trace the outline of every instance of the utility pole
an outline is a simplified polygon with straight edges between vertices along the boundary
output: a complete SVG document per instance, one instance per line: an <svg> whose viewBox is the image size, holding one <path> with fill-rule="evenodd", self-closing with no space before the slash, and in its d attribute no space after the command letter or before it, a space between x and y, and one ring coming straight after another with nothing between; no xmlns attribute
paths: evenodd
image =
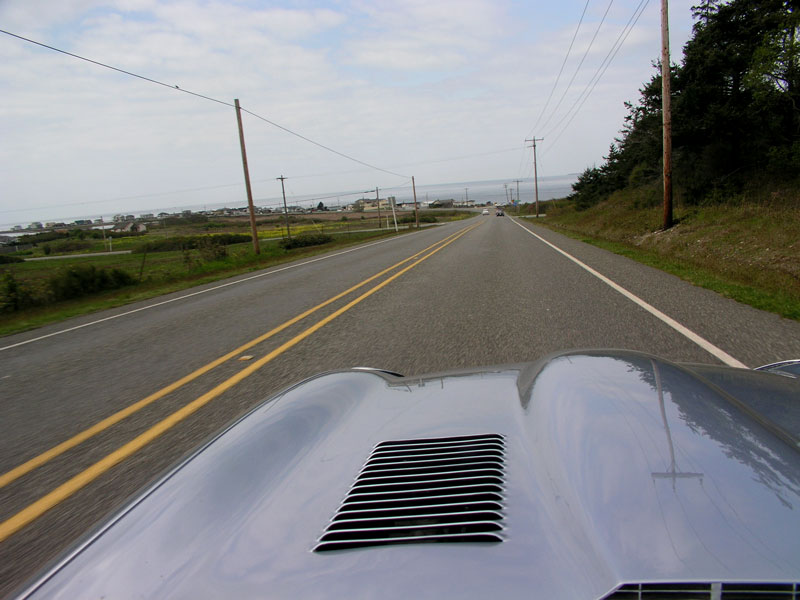
<svg viewBox="0 0 800 600"><path fill-rule="evenodd" d="M376 199L378 210L378 222L379 228L382 228L381 217L380 207L379 190L377 186L375 190L376 192Z"/></svg>
<svg viewBox="0 0 800 600"><path fill-rule="evenodd" d="M536 138L534 136L531 140L526 139L525 142L532 142L533 154L534 177L535 191L536 215L537 219L539 216L539 207L538 184L537 159L536 156L536 142L544 140L542 138Z"/></svg>
<svg viewBox="0 0 800 600"><path fill-rule="evenodd" d="M668 0L661 0L661 25L662 47L661 67L662 83L662 111L663 133L663 196L664 200L663 219L663 230L671 227L673 223L672 196L671 143L671 103L669 33Z"/></svg>
<svg viewBox="0 0 800 600"><path fill-rule="evenodd" d="M283 199L284 209L285 222L287 230L287 235L288 239L292 239L291 238L289 223L288 211L286 202L284 182L285 178L282 174L280 177L275 179L282 181L281 182Z"/></svg>
<svg viewBox="0 0 800 600"><path fill-rule="evenodd" d="M509 201L508 196L508 187L507 183L504 183L505 193L505 199L507 205Z"/></svg>
<svg viewBox="0 0 800 600"><path fill-rule="evenodd" d="M417 201L414 176L412 176L412 185L414 200L415 218L416 224L416 228L419 229L420 227L419 222L418 205Z"/></svg>
<svg viewBox="0 0 800 600"><path fill-rule="evenodd" d="M395 207L395 198L393 195L389 200L392 211L392 213L394 224L395 232L397 233L399 231L397 223ZM388 222L388 217L387 220Z"/></svg>
<svg viewBox="0 0 800 600"><path fill-rule="evenodd" d="M469 204L467 203L469 202L468 195L468 189L469 188L465 187L465 203Z"/></svg>
<svg viewBox="0 0 800 600"><path fill-rule="evenodd" d="M237 119L240 144L247 195L253 246L254 254L260 254L260 249L254 209L250 179L246 154L240 106L238 99L235 99L235 107Z"/></svg>
<svg viewBox="0 0 800 600"><path fill-rule="evenodd" d="M518 180L513 180L516 182L517 198L517 204L521 203L520 202L519 188L519 184L521 180L517 179Z"/></svg>

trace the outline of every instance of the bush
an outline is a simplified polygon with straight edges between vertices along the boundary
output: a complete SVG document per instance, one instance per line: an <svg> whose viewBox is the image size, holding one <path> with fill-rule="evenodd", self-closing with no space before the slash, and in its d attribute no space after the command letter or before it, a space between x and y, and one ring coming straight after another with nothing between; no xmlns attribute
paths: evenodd
<svg viewBox="0 0 800 600"><path fill-rule="evenodd" d="M33 305L30 293L24 286L21 286L12 273L6 272L3 277L2 284L0 284L0 312L13 312Z"/></svg>
<svg viewBox="0 0 800 600"><path fill-rule="evenodd" d="M202 229L203 228L207 230L216 229L220 229L232 226L222 222L214 221L210 221L202 225ZM237 226L241 226L239 223Z"/></svg>
<svg viewBox="0 0 800 600"><path fill-rule="evenodd" d="M421 214L419 217L419 223L433 223L437 222L436 216L428 214ZM402 224L416 223L416 219L414 215L404 215L398 220Z"/></svg>
<svg viewBox="0 0 800 600"><path fill-rule="evenodd" d="M93 243L90 241L72 238L54 241L43 246L43 250L47 256L51 251L55 253L67 253L85 250L92 247Z"/></svg>
<svg viewBox="0 0 800 600"><path fill-rule="evenodd" d="M428 214L424 214L419 216L419 219L420 223L434 223L438 222L437 217L433 215Z"/></svg>
<svg viewBox="0 0 800 600"><path fill-rule="evenodd" d="M331 242L333 239L332 235L319 233L304 233L291 238L282 239L279 243L280 247L286 250L289 250L294 248L325 244Z"/></svg>
<svg viewBox="0 0 800 600"><path fill-rule="evenodd" d="M107 290L115 289L136 283L135 279L128 273L119 269L98 269L94 265L74 266L49 277L48 282L54 301L71 299Z"/></svg>
<svg viewBox="0 0 800 600"><path fill-rule="evenodd" d="M202 259L207 262L225 259L228 255L226 246L218 239L221 236L205 236L204 238L198 241L198 250Z"/></svg>
<svg viewBox="0 0 800 600"><path fill-rule="evenodd" d="M23 259L17 256L9 255L0 255L0 264L4 264L13 263L23 262Z"/></svg>
<svg viewBox="0 0 800 600"><path fill-rule="evenodd" d="M17 242L20 244L26 244L31 243L36 244L69 237L69 233L51 232L41 232L43 233L31 234L26 234L19 237Z"/></svg>
<svg viewBox="0 0 800 600"><path fill-rule="evenodd" d="M208 218L204 215L191 214L193 215L167 217L162 220L164 225L181 225L203 223L207 222Z"/></svg>
<svg viewBox="0 0 800 600"><path fill-rule="evenodd" d="M135 253L152 252L157 252L198 249L204 244L210 244L219 246L223 246L238 243L248 242L252 240L251 234L244 234L222 233L223 234L188 236L174 236L148 242L137 247L131 251Z"/></svg>

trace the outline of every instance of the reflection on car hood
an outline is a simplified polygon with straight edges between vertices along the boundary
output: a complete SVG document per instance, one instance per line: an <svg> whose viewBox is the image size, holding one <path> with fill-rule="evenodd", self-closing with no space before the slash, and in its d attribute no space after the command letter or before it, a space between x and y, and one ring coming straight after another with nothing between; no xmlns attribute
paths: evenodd
<svg viewBox="0 0 800 600"><path fill-rule="evenodd" d="M800 582L800 460L790 432L754 412L746 397L731 398L737 381L773 383L772 401L788 415L798 413L798 381L776 375L705 367L704 373L642 354L625 352L572 352L535 363L430 376L400 378L376 372L350 371L321 375L292 388L251 412L153 487L40 579L30 592L37 598L442 598L603 598L623 584L657 582ZM498 541L461 541L369 546L313 551L372 452L381 443L488 435L503 446Z"/></svg>

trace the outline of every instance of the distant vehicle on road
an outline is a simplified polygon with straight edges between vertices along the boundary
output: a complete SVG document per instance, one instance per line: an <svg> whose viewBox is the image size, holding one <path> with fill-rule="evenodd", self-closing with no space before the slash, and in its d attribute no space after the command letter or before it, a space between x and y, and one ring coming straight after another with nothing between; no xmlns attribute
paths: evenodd
<svg viewBox="0 0 800 600"><path fill-rule="evenodd" d="M315 376L262 403L184 461L53 565L21 597L25 598L486 598L596 599L661 598L796 598L800 580L800 380L770 372L708 365L680 364L633 351L586 350L557 353L534 362L409 377L363 367Z"/></svg>
<svg viewBox="0 0 800 600"><path fill-rule="evenodd" d="M504 211L500 209L496 211L496 216L500 217L504 216Z"/></svg>
<svg viewBox="0 0 800 600"><path fill-rule="evenodd" d="M488 215L490 214L488 209L484 209L482 212L482 215Z"/></svg>

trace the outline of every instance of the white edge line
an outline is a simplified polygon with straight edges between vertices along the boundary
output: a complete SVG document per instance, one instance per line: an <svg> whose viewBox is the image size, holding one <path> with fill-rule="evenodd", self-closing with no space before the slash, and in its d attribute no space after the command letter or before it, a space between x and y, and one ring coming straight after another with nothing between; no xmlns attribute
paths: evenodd
<svg viewBox="0 0 800 600"><path fill-rule="evenodd" d="M394 237L363 245L333 254L320 257L296 264L283 267L241 279L191 293L178 297L156 303L90 322L37 337L0 348L0 352L62 334L66 333L114 319L125 316L198 295L284 271L342 255L398 239Z"/></svg>
<svg viewBox="0 0 800 600"><path fill-rule="evenodd" d="M747 366L710 342L670 317L645 301L592 268L519 223L514 219L510 220L528 233L569 259L633 302L641 307L720 360L728 366L747 369Z"/></svg>

